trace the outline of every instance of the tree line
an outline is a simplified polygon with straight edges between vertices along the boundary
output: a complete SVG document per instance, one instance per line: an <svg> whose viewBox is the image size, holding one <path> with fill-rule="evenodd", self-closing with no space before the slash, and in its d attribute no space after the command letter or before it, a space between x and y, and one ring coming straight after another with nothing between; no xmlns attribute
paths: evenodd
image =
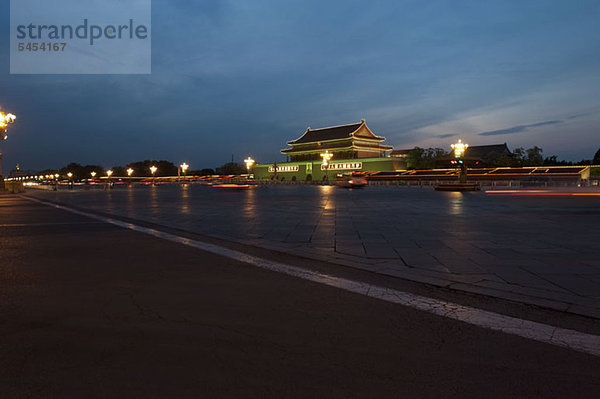
<svg viewBox="0 0 600 399"><path fill-rule="evenodd" d="M132 162L122 166L118 165L111 168L105 168L99 165L83 165L73 162L59 169L48 169L37 172L39 175L58 174L62 177L72 174L72 179L77 180L88 179L92 177L92 172L95 172L96 177L106 176L107 170L112 170L112 177L116 178L129 176L127 172L129 168L132 170L131 177L157 177L178 176L178 167L172 162L164 160L145 160L143 161ZM191 176L208 176L218 174L228 175L233 174L242 174L247 173L246 167L240 163L230 162L214 169L208 168L193 170L188 170L185 174ZM152 174L150 168L154 165L157 169L154 175Z"/></svg>

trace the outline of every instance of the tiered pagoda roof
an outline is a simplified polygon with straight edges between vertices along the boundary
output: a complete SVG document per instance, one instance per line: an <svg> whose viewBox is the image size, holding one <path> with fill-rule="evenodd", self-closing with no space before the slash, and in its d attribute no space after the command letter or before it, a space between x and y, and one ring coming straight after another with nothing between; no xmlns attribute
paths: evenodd
<svg viewBox="0 0 600 399"><path fill-rule="evenodd" d="M382 153L393 148L379 143L386 139L376 135L368 128L364 119L358 123L315 129L308 127L304 134L298 138L287 143L291 148L281 150L282 153L287 155L317 153L324 150L339 151L360 151L377 152Z"/></svg>

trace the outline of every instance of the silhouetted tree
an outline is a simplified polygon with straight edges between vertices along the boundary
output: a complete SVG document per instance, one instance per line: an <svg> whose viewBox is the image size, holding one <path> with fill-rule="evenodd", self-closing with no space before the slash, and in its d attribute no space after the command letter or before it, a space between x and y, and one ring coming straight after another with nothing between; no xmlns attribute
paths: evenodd
<svg viewBox="0 0 600 399"><path fill-rule="evenodd" d="M217 173L223 175L230 175L243 174L247 173L247 170L245 166L238 163L232 162L230 162L223 165L217 169Z"/></svg>
<svg viewBox="0 0 600 399"><path fill-rule="evenodd" d="M595 165L600 165L600 149L598 149L598 150L595 154L593 159L592 162Z"/></svg>
<svg viewBox="0 0 600 399"><path fill-rule="evenodd" d="M526 150L527 158L527 164L531 166L538 166L543 164L543 159L542 155L543 151L542 148L540 148L536 146L533 147Z"/></svg>
<svg viewBox="0 0 600 399"><path fill-rule="evenodd" d="M98 178L104 174L104 167L97 165L89 165L83 166L77 163L71 163L64 167L59 170L59 174L64 177L69 173L69 172L73 174L72 180L91 179L91 172L96 172Z"/></svg>
<svg viewBox="0 0 600 399"><path fill-rule="evenodd" d="M125 168L132 168L134 171L132 176L139 177L151 177L152 175L150 168L152 166L157 166L157 171L154 176L158 177L171 176L177 176L177 167L171 162L163 160L158 161L154 160L145 160L127 164Z"/></svg>
<svg viewBox="0 0 600 399"><path fill-rule="evenodd" d="M214 170L213 169L205 168L206 169L197 170L193 170L188 172L187 175L190 176L207 176L214 175L216 174Z"/></svg>
<svg viewBox="0 0 600 399"><path fill-rule="evenodd" d="M440 148L426 148L416 147L408 153L407 160L407 166L411 169L428 169L435 168L436 164L436 160L440 159L448 154L444 149Z"/></svg>
<svg viewBox="0 0 600 399"><path fill-rule="evenodd" d="M114 166L112 169L114 178L115 177L122 177L127 176L126 168L121 166Z"/></svg>
<svg viewBox="0 0 600 399"><path fill-rule="evenodd" d="M520 147L519 148L515 148L513 151L513 161L511 166L523 166L526 160L525 157L525 152L524 148Z"/></svg>

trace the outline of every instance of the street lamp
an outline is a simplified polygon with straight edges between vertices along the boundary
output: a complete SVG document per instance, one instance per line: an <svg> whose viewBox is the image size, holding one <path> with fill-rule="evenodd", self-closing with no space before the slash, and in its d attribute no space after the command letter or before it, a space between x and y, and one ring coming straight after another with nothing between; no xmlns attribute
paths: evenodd
<svg viewBox="0 0 600 399"><path fill-rule="evenodd" d="M468 147L468 144L464 143L459 139L457 143L456 144L452 144L451 147L454 151L455 158L461 158Z"/></svg>
<svg viewBox="0 0 600 399"><path fill-rule="evenodd" d="M456 158L460 168L459 177L459 183L467 183L467 167L462 158L465 152L468 147L468 144L464 143L459 139L457 143L451 145L452 150L453 148L455 158Z"/></svg>
<svg viewBox="0 0 600 399"><path fill-rule="evenodd" d="M181 169L185 176L186 171L189 169L189 165L188 164L184 162L184 163L180 165Z"/></svg>
<svg viewBox="0 0 600 399"><path fill-rule="evenodd" d="M248 158L244 160L248 173L248 178L250 178L250 173L252 168L255 163L255 160L250 157L248 157Z"/></svg>
<svg viewBox="0 0 600 399"><path fill-rule="evenodd" d="M107 177L107 182L108 188L112 189L112 187L110 179L113 172L112 170L108 170L106 171ZM105 188L106 190L106 186L105 184Z"/></svg>
<svg viewBox="0 0 600 399"><path fill-rule="evenodd" d="M150 169L153 179L156 172L159 169L155 166L153 165L148 169ZM155 185L154 180L152 184L153 186Z"/></svg>
<svg viewBox="0 0 600 399"><path fill-rule="evenodd" d="M93 171L90 173L92 177L93 180L97 174L95 171Z"/></svg>
<svg viewBox="0 0 600 399"><path fill-rule="evenodd" d="M129 178L128 182L127 183L130 188L131 185L131 175L132 175L134 171L135 170L130 167L126 171Z"/></svg>
<svg viewBox="0 0 600 399"><path fill-rule="evenodd" d="M180 177L179 173L182 172L183 172L185 178L186 172L188 170L189 166L188 164L184 162L179 166L178 173L178 178Z"/></svg>
<svg viewBox="0 0 600 399"><path fill-rule="evenodd" d="M251 169L255 163L255 160L250 157L249 157L243 161L245 162L248 172L250 172Z"/></svg>
<svg viewBox="0 0 600 399"><path fill-rule="evenodd" d="M14 123L16 116L10 113L6 114L0 112L0 184L3 184L1 178L2 174L2 170L1 165L2 155L1 142L7 139L7 133L8 125Z"/></svg>
<svg viewBox="0 0 600 399"><path fill-rule="evenodd" d="M73 174L74 173L68 172L67 175L69 179L72 178Z"/></svg>
<svg viewBox="0 0 600 399"><path fill-rule="evenodd" d="M329 162L333 156L333 154L328 152L329 151L325 151L325 152L320 154L323 160L322 164L325 168L326 174L326 179L328 182L328 174Z"/></svg>
<svg viewBox="0 0 600 399"><path fill-rule="evenodd" d="M71 189L73 188L73 182L72 180L73 174L72 172L68 172L67 175L69 180L68 183L68 188Z"/></svg>

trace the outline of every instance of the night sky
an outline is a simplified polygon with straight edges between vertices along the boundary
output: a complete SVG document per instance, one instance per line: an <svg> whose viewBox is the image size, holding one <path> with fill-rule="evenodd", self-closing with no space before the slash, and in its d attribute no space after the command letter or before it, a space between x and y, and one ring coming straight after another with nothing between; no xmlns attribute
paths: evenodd
<svg viewBox="0 0 600 399"><path fill-rule="evenodd" d="M18 117L4 146L4 167L7 172L18 161L23 169L59 168L70 162L111 166L148 158L187 162L195 169L219 166L234 157L238 162L249 155L262 162L284 159L278 152L307 129L356 122L365 117L370 128L396 148L410 148L416 145L447 147L459 137L473 146L508 142L509 148L541 146L546 154L569 160L589 159L600 146L600 1L434 1L192 0L153 0L152 75L9 75L9 1L1 6L0 106Z"/></svg>

